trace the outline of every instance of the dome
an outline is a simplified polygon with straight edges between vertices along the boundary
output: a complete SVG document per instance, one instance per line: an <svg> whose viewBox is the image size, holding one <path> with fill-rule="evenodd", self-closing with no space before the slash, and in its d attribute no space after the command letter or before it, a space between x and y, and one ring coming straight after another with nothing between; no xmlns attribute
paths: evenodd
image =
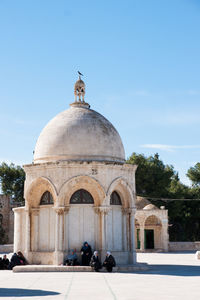
<svg viewBox="0 0 200 300"><path fill-rule="evenodd" d="M60 113L51 120L42 131L37 141L34 154L34 163L43 163L63 160L76 161L102 161L124 163L125 161L125 157L124 148L120 137L117 131L109 121L100 114L93 110L89 109L89 105L87 103L78 101L71 104L70 108Z"/></svg>
<svg viewBox="0 0 200 300"><path fill-rule="evenodd" d="M146 205L143 209L144 210L155 210L159 208L157 207L156 206L152 204L150 204Z"/></svg>

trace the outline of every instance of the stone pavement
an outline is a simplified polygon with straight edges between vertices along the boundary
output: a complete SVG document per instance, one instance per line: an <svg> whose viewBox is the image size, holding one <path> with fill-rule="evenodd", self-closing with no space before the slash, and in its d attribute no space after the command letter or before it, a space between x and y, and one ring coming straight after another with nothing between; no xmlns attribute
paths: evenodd
<svg viewBox="0 0 200 300"><path fill-rule="evenodd" d="M151 270L134 273L65 273L55 273L51 272L45 273L14 273L10 271L0 271L0 299L32 299L36 300L41 299L63 299L74 300L78 299L97 300L110 300L112 299L129 300L195 300L200 299L200 260L195 260L195 253L152 253L138 254L138 262L148 262L151 266Z"/></svg>

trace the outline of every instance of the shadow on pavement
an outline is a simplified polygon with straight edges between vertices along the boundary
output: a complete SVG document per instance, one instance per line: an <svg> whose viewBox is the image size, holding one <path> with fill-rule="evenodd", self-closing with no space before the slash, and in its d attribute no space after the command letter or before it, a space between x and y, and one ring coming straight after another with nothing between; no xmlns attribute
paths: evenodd
<svg viewBox="0 0 200 300"><path fill-rule="evenodd" d="M155 264L157 265L149 265L149 267L150 269L146 271L139 271L136 273L143 274L149 274L162 275L181 276L200 276L200 266L186 265L159 265Z"/></svg>
<svg viewBox="0 0 200 300"><path fill-rule="evenodd" d="M51 296L60 294L61 293L49 291L43 290L28 289L12 288L0 288L0 297L22 297L39 296Z"/></svg>

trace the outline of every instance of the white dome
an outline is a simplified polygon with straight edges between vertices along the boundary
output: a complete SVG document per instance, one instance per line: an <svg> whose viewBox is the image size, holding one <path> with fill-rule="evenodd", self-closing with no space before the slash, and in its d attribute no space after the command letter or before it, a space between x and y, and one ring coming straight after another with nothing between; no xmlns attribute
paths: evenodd
<svg viewBox="0 0 200 300"><path fill-rule="evenodd" d="M45 126L40 135L36 144L34 155L34 163L42 163L62 160L89 161L107 161L124 163L125 157L124 148L119 134L110 122L100 114L95 111L88 108L87 104L82 104L75 101L69 109L62 112L55 117Z"/></svg>

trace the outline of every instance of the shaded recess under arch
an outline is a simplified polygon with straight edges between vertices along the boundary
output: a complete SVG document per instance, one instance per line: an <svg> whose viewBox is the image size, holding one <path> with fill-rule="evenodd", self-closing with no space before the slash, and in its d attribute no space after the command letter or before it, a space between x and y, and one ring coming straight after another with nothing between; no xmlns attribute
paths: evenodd
<svg viewBox="0 0 200 300"><path fill-rule="evenodd" d="M40 205L45 205L54 204L53 200L53 196L52 195L49 191L45 191L42 196L40 201Z"/></svg>
<svg viewBox="0 0 200 300"><path fill-rule="evenodd" d="M70 199L70 204L94 204L94 200L92 196L89 192L84 189L80 189L74 193L73 194Z"/></svg>
<svg viewBox="0 0 200 300"><path fill-rule="evenodd" d="M115 190L114 193L113 191L110 197L110 205L122 205L121 199L119 195Z"/></svg>

